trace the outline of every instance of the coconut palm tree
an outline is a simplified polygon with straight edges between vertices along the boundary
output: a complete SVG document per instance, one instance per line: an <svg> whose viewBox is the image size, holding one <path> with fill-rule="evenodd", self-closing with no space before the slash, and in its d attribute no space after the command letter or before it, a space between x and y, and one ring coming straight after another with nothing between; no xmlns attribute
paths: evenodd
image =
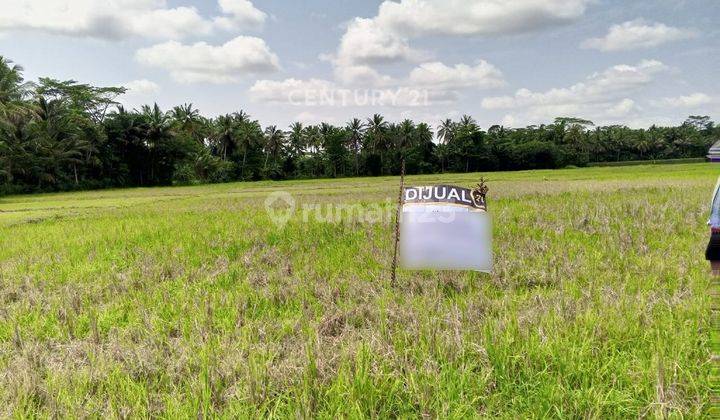
<svg viewBox="0 0 720 420"><path fill-rule="evenodd" d="M407 150L414 146L415 134L415 126L412 120L406 119L401 122L398 128L399 128L399 134L396 139L396 143L395 145L400 152L404 160L404 155L406 154Z"/></svg>
<svg viewBox="0 0 720 420"><path fill-rule="evenodd" d="M638 137L635 143L635 148L639 153L641 159L643 159L645 154L652 149L653 145L652 139L646 134L645 130L641 129L638 134Z"/></svg>
<svg viewBox="0 0 720 420"><path fill-rule="evenodd" d="M203 141L202 129L205 124L204 118L200 114L199 110L193 107L192 103L187 103L179 106L176 106L171 110L168 113L174 124L179 131L187 134L192 138L199 142Z"/></svg>
<svg viewBox="0 0 720 420"><path fill-rule="evenodd" d="M355 172L356 177L359 173L359 163L358 161L363 137L365 129L365 125L359 118L354 118L346 124L346 128L348 135L348 145L354 156Z"/></svg>
<svg viewBox="0 0 720 420"><path fill-rule="evenodd" d="M454 136L456 125L450 118L443 120L437 128L438 130L438 138L440 144L447 144L451 142Z"/></svg>
<svg viewBox="0 0 720 420"><path fill-rule="evenodd" d="M288 149L291 155L291 157L296 158L303 155L305 152L306 145L305 138L305 132L302 123L298 122L295 122L289 126L290 129L288 133Z"/></svg>
<svg viewBox="0 0 720 420"><path fill-rule="evenodd" d="M146 126L146 138L151 147L168 138L173 134L172 123L169 116L161 110L156 102L152 107L145 105L142 108L142 113L145 118Z"/></svg>
<svg viewBox="0 0 720 420"><path fill-rule="evenodd" d="M6 179L8 183L13 181L13 173L22 166L20 156L26 156L25 147L28 140L26 126L33 118L37 117L37 108L26 100L31 93L32 83L25 82L22 74L23 68L0 55L0 162L3 167L0 172Z"/></svg>
<svg viewBox="0 0 720 420"><path fill-rule="evenodd" d="M441 163L441 172L444 172L445 162L449 153L449 146L453 141L455 137L455 133L458 125L449 118L442 121L438 127L438 134L439 144L437 150L437 155Z"/></svg>
<svg viewBox="0 0 720 420"><path fill-rule="evenodd" d="M380 171L382 175L384 165L384 156L387 149L387 143L388 138L387 134L389 127L389 125L380 114L374 114L367 122L366 139L370 150L374 153L378 154L380 158Z"/></svg>
<svg viewBox="0 0 720 420"><path fill-rule="evenodd" d="M34 168L39 183L45 181L55 185L71 168L74 178L75 185L79 185L78 165L83 163L83 157L95 151L94 147L85 136L85 132L81 129L82 123L69 107L67 101L60 99L47 100L39 95L37 106L37 116L28 127L32 152L35 161Z"/></svg>
<svg viewBox="0 0 720 420"><path fill-rule="evenodd" d="M144 121L144 125L145 131L144 135L146 143L150 153L150 178L152 182L157 181L155 171L161 152L167 142L175 135L172 126L172 122L169 116L161 110L156 102L152 107L145 105L142 108L142 114Z"/></svg>
<svg viewBox="0 0 720 420"><path fill-rule="evenodd" d="M213 132L212 137L218 151L222 157L223 160L227 160L228 152L232 153L236 145L237 123L235 117L229 114L225 114L217 117L213 125Z"/></svg>
<svg viewBox="0 0 720 420"><path fill-rule="evenodd" d="M263 133L258 121L251 121L248 116L248 115L241 111L241 112L234 114L234 119L237 126L237 130L236 147L242 152L241 173L241 178L245 178L245 171L247 156L251 150L261 144Z"/></svg>
<svg viewBox="0 0 720 420"><path fill-rule="evenodd" d="M30 94L33 84L29 82L25 82L22 74L23 68L0 55L0 117L7 114L8 112L12 112L14 107L22 106L24 101Z"/></svg>
<svg viewBox="0 0 720 420"><path fill-rule="evenodd" d="M28 166L32 164L33 156L27 148L31 145L32 135L28 127L33 123L31 119L20 113L11 113L0 119L0 174L4 177L7 184L12 184L15 174L25 174L28 170ZM1 124L4 120L5 124Z"/></svg>
<svg viewBox="0 0 720 420"><path fill-rule="evenodd" d="M277 157L283 150L285 146L285 133L274 125L269 125L264 132L264 148L266 155L264 164L264 168L267 169L267 165L270 155L275 160Z"/></svg>
<svg viewBox="0 0 720 420"><path fill-rule="evenodd" d="M234 113L233 112L233 117L238 124L241 124L250 121L250 118L248 114L242 110L239 111Z"/></svg>
<svg viewBox="0 0 720 420"><path fill-rule="evenodd" d="M416 135L415 144L418 145L432 143L433 137L434 135L432 130L427 123L421 122L416 127Z"/></svg>
<svg viewBox="0 0 720 420"><path fill-rule="evenodd" d="M462 129L470 131L476 131L478 128L476 121L469 115L465 114L461 118L458 125Z"/></svg>
<svg viewBox="0 0 720 420"><path fill-rule="evenodd" d="M383 151L385 146L385 135L388 128L388 124L380 114L374 114L367 122L367 132L369 135L370 147L373 152Z"/></svg>

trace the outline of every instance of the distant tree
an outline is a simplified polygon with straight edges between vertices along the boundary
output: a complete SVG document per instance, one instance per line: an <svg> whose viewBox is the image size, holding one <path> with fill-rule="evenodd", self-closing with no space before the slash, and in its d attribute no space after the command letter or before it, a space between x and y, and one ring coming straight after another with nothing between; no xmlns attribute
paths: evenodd
<svg viewBox="0 0 720 420"><path fill-rule="evenodd" d="M691 127L699 131L710 131L714 128L714 123L709 116L692 115L687 118L683 124L685 126Z"/></svg>
<svg viewBox="0 0 720 420"><path fill-rule="evenodd" d="M305 133L303 125L299 122L294 122L296 123L291 124L290 129L288 133L288 150L291 157L295 159L305 154L306 142Z"/></svg>
<svg viewBox="0 0 720 420"><path fill-rule="evenodd" d="M478 129L476 121L470 116L468 115L463 115L460 120L458 124L460 128L461 129L469 131L474 131Z"/></svg>
<svg viewBox="0 0 720 420"><path fill-rule="evenodd" d="M379 114L375 114L367 120L366 142L371 155L370 159L377 157L379 161L380 174L383 174L384 162L384 156L388 147L387 139L388 140L387 132L389 127L387 121Z"/></svg>
<svg viewBox="0 0 720 420"><path fill-rule="evenodd" d="M127 91L124 87L97 87L86 84L82 84L73 80L61 81L49 78L40 78L36 93L50 100L55 99L61 99L68 100L71 108L84 113L95 123L101 123L104 119L109 109L118 105L116 98Z"/></svg>
<svg viewBox="0 0 720 420"><path fill-rule="evenodd" d="M265 161L263 169L267 173L272 173L273 176L277 176L279 171L277 165L277 160L279 156L283 151L285 147L285 133L273 125L267 127L265 131L264 142ZM272 167L268 169L268 162L270 157L272 157Z"/></svg>
<svg viewBox="0 0 720 420"><path fill-rule="evenodd" d="M207 125L205 120L200 114L199 110L193 107L192 103L174 107L169 113L177 132L181 132L187 135L191 138L200 143L204 143L204 140L207 134L206 129Z"/></svg>
<svg viewBox="0 0 720 420"><path fill-rule="evenodd" d="M455 127L455 123L451 119L447 119L442 121L438 128L438 136L441 144L447 144L452 141L454 135Z"/></svg>
<svg viewBox="0 0 720 420"><path fill-rule="evenodd" d="M360 119L354 118L347 123L346 127L348 134L348 144L354 159L354 169L355 175L359 175L359 157L365 129L365 126Z"/></svg>
<svg viewBox="0 0 720 420"><path fill-rule="evenodd" d="M583 127L590 127L596 125L592 121L585 119L573 117L556 117L553 124L562 124L568 126L577 125Z"/></svg>
<svg viewBox="0 0 720 420"><path fill-rule="evenodd" d="M237 146L237 142L238 126L236 118L229 114L225 114L216 118L213 125L212 137L218 151L223 160L227 160L228 154L232 154Z"/></svg>

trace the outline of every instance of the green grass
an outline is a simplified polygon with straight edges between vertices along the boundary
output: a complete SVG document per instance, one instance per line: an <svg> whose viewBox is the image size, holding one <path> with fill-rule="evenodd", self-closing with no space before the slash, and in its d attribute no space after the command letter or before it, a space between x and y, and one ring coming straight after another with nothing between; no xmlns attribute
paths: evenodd
<svg viewBox="0 0 720 420"><path fill-rule="evenodd" d="M712 405L712 283L703 253L707 238L706 211L718 169L710 163L484 174L490 179L489 205L495 225L495 272L491 275L469 272L400 272L395 286L388 280L392 242L390 216L379 224L352 218L328 224L296 214L283 229L270 223L263 201L273 191L289 191L299 204L357 203L371 210L379 205L391 215L398 182L393 177L332 180L244 183L189 187L118 190L0 197L0 416L184 417L212 416L353 417L619 417L710 417ZM481 174L411 176L407 184L446 183L472 186Z"/></svg>
<svg viewBox="0 0 720 420"><path fill-rule="evenodd" d="M653 164L673 164L696 163L706 162L708 160L705 158L675 158L673 159L665 159L643 160L620 161L614 162L615 161L605 162L592 162L587 165L593 167L618 166L648 165Z"/></svg>

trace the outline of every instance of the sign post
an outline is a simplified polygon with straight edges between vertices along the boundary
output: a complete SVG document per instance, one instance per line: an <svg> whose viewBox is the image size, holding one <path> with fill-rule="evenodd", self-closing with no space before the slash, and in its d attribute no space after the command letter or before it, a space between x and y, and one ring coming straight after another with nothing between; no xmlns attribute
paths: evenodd
<svg viewBox="0 0 720 420"><path fill-rule="evenodd" d="M400 224L403 196L404 186L405 164L404 155L401 161L401 171L400 186L398 196L398 201L396 210L395 229L394 254L392 264L391 285L396 285L396 275L397 267L398 251L400 236Z"/></svg>

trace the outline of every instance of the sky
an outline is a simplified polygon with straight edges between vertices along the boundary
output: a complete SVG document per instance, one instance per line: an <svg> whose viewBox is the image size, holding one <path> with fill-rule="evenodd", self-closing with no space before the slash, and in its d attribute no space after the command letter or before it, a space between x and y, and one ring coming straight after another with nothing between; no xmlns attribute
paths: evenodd
<svg viewBox="0 0 720 420"><path fill-rule="evenodd" d="M720 121L720 6L717 0L635 0L397 0L393 1L321 0L294 1L269 0L0 0L0 54L24 67L26 80L48 77L106 86L125 86L129 91L118 100L131 109L155 101L164 109L190 102L206 117L243 110L264 124L284 127L295 121L311 124L323 121L341 125L353 117L366 118L377 112L394 122L407 118L437 126L441 120L469 114L484 128L497 124L514 127L550 122L559 115L588 119L598 124L623 124L633 127L680 124L688 115L706 115Z"/></svg>

